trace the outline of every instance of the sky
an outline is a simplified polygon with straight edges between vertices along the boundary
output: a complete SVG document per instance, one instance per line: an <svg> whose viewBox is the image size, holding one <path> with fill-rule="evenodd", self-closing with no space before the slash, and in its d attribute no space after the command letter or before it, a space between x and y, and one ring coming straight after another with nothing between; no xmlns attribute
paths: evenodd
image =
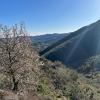
<svg viewBox="0 0 100 100"><path fill-rule="evenodd" d="M0 0L0 24L11 26L11 25L18 24L24 22L27 30L30 34L31 35L36 35L54 33L65 33L74 31L84 26L94 22L100 19L100 0Z"/></svg>

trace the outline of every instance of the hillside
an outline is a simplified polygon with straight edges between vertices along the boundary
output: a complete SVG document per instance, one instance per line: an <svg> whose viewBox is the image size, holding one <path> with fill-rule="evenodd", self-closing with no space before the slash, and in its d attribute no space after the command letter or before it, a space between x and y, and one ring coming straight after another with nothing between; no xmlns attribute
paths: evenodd
<svg viewBox="0 0 100 100"><path fill-rule="evenodd" d="M11 90L10 87L12 86L12 82L10 81L8 76L4 76L6 75L3 73L0 74L0 100L10 100L8 99L17 100L93 100L99 100L100 96L100 90L99 92L100 87L99 85L99 81L95 81L98 80L100 78L99 73L97 78L95 75L95 79L94 80L86 78L83 75L79 74L75 71L67 68L59 62L52 63L52 62L38 56L38 55L34 50L30 53L32 54L31 59L32 60L28 63L31 65L28 65L27 72L24 74L29 75L21 79L21 81L18 86L18 90L17 93ZM30 58L31 57L27 58L30 59ZM32 62L33 60L33 64ZM26 70L25 68L24 70ZM27 79L28 77L28 81Z"/></svg>
<svg viewBox="0 0 100 100"><path fill-rule="evenodd" d="M30 36L31 40L33 44L33 46L34 46L40 51L44 50L46 48L52 44L63 38L69 34L67 33L63 33L61 34L55 33L53 34L48 34L35 36Z"/></svg>
<svg viewBox="0 0 100 100"><path fill-rule="evenodd" d="M73 32L64 38L58 41L41 52L40 51L40 55L44 56L50 60L55 61L61 61L63 64L72 66L74 68L79 67L86 62L87 59L93 56L95 56L99 54L100 54L100 20L96 22L82 28L74 32Z"/></svg>
<svg viewBox="0 0 100 100"><path fill-rule="evenodd" d="M31 44L29 37L27 36L22 27L18 29L17 27L12 28L8 29L2 26L1 30L2 30L1 34L2 34L4 38L0 38L0 100L99 100L100 96L100 87L99 83L100 73L96 73L89 76L84 77L83 75L78 73L74 70L67 68L60 62L52 62L44 58L40 57L37 51L35 51L35 50ZM20 30L20 31L17 30L21 29Z"/></svg>

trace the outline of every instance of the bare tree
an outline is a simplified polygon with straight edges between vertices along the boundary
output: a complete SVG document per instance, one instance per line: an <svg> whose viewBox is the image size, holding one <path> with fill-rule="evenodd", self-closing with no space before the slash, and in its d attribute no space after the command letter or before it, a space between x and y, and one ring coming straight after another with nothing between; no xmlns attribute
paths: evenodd
<svg viewBox="0 0 100 100"><path fill-rule="evenodd" d="M11 79L13 85L12 86L12 90L17 91L18 87L19 81L21 78L21 76L22 78L24 73L25 75L25 69L24 71L25 67L24 69L25 65L26 67L26 63L25 59L27 58L27 48L29 48L30 43L27 36L25 29L23 26L24 25L17 26L19 25L14 25L13 27L9 28L6 26L1 26L0 29L0 74L1 72L7 76Z"/></svg>

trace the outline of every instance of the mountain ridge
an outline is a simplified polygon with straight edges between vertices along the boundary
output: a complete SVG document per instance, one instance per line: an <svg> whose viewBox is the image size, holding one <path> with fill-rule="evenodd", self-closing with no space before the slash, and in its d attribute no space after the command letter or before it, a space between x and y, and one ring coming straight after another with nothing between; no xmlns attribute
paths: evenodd
<svg viewBox="0 0 100 100"><path fill-rule="evenodd" d="M43 50L52 44L63 38L69 34L70 33L63 33L61 34L55 33L51 34L47 34L34 36L30 36L31 42L32 40L33 46L34 46L39 50L37 51L42 51Z"/></svg>
<svg viewBox="0 0 100 100"><path fill-rule="evenodd" d="M79 65L85 62L83 61L89 58L89 57L94 56L100 53L100 49L99 51L100 45L100 39L99 41L100 35L100 20L98 20L98 21L87 26L83 27L78 30L74 32L73 32L67 36L60 40L55 43L47 48L41 52L40 51L40 55L44 56L50 60L55 61L57 60L60 61L66 65L77 66L81 66Z"/></svg>

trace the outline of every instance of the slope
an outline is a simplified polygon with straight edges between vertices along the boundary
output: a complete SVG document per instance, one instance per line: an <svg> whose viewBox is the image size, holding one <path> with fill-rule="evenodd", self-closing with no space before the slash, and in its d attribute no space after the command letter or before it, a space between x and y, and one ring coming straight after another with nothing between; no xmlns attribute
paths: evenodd
<svg viewBox="0 0 100 100"><path fill-rule="evenodd" d="M70 34L64 38L59 41L58 41L41 52L40 51L40 55L44 56L49 59L53 61L57 61L57 60L62 62L63 63L67 65L70 65L74 67L72 68L75 68L83 64L86 60L87 59L90 57L100 54L100 20L94 23L84 27Z"/></svg>
<svg viewBox="0 0 100 100"><path fill-rule="evenodd" d="M35 46L39 51L43 50L52 44L56 42L64 37L68 35L68 33L63 33L61 34L55 33L53 34L47 34L35 36L30 36L31 40L33 44L33 46Z"/></svg>

